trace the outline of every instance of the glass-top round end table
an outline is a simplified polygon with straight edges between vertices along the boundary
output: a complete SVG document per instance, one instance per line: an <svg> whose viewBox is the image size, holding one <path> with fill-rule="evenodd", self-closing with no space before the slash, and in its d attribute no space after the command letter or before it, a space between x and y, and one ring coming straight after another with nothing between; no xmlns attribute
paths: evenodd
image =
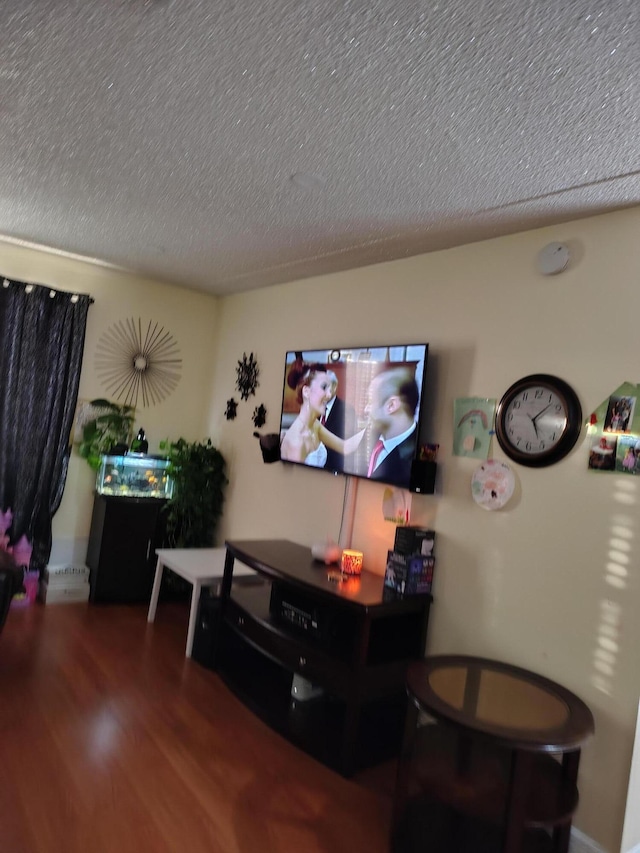
<svg viewBox="0 0 640 853"><path fill-rule="evenodd" d="M578 802L577 779L581 747L594 731L593 715L582 700L564 687L540 675L504 662L477 657L448 655L431 657L410 664L407 676L408 710L396 788L392 833L393 853L412 853L425 849L461 853L519 853L523 851L567 853L572 817Z"/></svg>

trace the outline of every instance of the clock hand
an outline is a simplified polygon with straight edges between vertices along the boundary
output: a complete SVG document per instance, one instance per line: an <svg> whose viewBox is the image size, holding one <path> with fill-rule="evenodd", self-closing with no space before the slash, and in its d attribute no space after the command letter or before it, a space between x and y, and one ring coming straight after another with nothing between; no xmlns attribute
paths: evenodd
<svg viewBox="0 0 640 853"><path fill-rule="evenodd" d="M533 423L535 429L535 423L538 418L548 409L550 408L552 404L550 403L534 416L531 419ZM536 433L537 435L537 430Z"/></svg>

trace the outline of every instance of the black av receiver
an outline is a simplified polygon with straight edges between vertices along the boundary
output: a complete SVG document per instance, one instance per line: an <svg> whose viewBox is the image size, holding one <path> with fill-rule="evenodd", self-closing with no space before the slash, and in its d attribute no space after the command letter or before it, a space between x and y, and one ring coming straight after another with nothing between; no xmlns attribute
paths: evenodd
<svg viewBox="0 0 640 853"><path fill-rule="evenodd" d="M347 650L352 631L349 621L342 613L338 614L328 605L319 604L309 596L287 585L274 580L272 584L270 602L270 614L274 620L307 637L309 641L321 648L334 651Z"/></svg>

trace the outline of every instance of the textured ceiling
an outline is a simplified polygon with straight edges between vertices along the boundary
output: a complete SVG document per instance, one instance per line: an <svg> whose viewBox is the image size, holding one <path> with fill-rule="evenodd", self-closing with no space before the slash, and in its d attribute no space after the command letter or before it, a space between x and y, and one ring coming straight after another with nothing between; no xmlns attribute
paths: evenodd
<svg viewBox="0 0 640 853"><path fill-rule="evenodd" d="M379 0L273 0L262 4L245 0L2 0L2 48L0 52L0 235L96 259L165 280L222 294L410 255L640 203L640 3L636 0L399 0L393 4Z"/></svg>

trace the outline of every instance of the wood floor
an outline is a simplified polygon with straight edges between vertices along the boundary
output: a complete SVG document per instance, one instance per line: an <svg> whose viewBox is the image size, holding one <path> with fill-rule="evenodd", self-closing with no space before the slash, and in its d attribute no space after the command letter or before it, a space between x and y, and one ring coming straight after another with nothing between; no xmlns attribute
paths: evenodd
<svg viewBox="0 0 640 853"><path fill-rule="evenodd" d="M146 606L38 605L10 612L0 639L0 850L5 853L285 853L387 853L395 767L391 763L346 780L303 754L265 726L233 696L214 673L183 657L188 613L184 604L160 604L155 624L146 623Z"/></svg>

